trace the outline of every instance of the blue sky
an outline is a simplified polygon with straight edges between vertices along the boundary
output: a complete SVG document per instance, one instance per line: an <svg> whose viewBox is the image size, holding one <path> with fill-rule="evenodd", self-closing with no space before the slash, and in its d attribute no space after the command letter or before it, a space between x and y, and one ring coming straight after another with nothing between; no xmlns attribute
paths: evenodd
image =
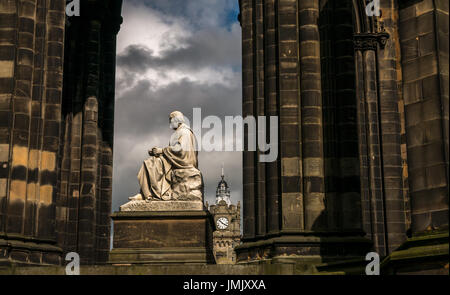
<svg viewBox="0 0 450 295"><path fill-rule="evenodd" d="M139 187L136 176L142 161L148 156L146 151L154 146L167 147L171 132L167 118L170 112L176 110L182 111L188 118L192 119L192 109L199 106L202 110L202 116L213 115L221 117L241 115L241 31L237 18L239 7L237 0L124 0L122 12L124 20L118 35L117 46L114 169L113 178L113 211L118 210L118 206L126 202L128 197L138 193ZM199 152L199 167L203 174L205 183L205 200L212 204L215 199L215 190L220 177L222 162L224 163L226 180L230 183L233 203L242 200L242 157L240 152Z"/></svg>
<svg viewBox="0 0 450 295"><path fill-rule="evenodd" d="M227 12L224 24L226 27L231 28L232 24L236 23L239 12L239 5L238 1L232 1L233 3L233 5L231 9L227 11Z"/></svg>

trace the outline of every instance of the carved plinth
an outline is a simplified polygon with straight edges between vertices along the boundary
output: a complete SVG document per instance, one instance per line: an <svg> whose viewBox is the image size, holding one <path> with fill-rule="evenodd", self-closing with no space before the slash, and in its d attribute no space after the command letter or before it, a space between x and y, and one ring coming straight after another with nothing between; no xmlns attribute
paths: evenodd
<svg viewBox="0 0 450 295"><path fill-rule="evenodd" d="M172 211L125 211L115 212L112 216L114 226L113 247L110 253L109 263L114 264L210 264L214 263L212 239L212 233L214 229L214 225L212 217L208 211L204 210L176 210Z"/></svg>
<svg viewBox="0 0 450 295"><path fill-rule="evenodd" d="M176 169L172 171L172 176L173 180L172 187L172 196L175 200L194 201L198 201L203 202L203 180L201 172L198 169L192 168L188 169Z"/></svg>
<svg viewBox="0 0 450 295"><path fill-rule="evenodd" d="M119 207L121 212L128 211L142 211L140 212L147 211L185 211L185 210L189 211L193 210L196 211L200 210L204 210L204 206L202 201L156 201L134 200L136 201L131 201Z"/></svg>

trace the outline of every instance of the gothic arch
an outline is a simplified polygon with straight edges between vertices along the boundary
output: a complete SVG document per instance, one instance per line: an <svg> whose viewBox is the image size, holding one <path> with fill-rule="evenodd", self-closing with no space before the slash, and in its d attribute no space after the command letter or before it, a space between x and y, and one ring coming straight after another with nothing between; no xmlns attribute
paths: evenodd
<svg viewBox="0 0 450 295"><path fill-rule="evenodd" d="M357 33L370 32L370 28L371 26L369 25L371 22L365 12L365 7L364 0L352 0L353 4L354 21L354 25L355 33Z"/></svg>

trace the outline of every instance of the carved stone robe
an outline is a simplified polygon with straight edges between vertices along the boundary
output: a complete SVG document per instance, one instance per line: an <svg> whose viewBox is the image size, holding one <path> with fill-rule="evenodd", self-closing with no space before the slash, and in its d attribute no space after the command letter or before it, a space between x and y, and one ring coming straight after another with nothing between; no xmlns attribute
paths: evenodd
<svg viewBox="0 0 450 295"><path fill-rule="evenodd" d="M182 123L171 136L169 146L164 148L162 155L156 156L151 156L145 160L138 174L138 178L141 188L141 194L146 199L155 199L168 200L173 199L171 186L173 181L173 171L179 169L187 169L200 172L198 170L197 148L195 136L190 128L186 124Z"/></svg>

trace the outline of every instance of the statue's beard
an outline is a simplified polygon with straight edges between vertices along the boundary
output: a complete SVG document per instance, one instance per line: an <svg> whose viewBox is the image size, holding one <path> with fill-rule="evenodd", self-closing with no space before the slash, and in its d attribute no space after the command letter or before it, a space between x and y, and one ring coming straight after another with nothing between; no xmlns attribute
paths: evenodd
<svg viewBox="0 0 450 295"><path fill-rule="evenodd" d="M180 123L175 122L171 122L170 124L170 128L176 130L178 128L179 124Z"/></svg>

